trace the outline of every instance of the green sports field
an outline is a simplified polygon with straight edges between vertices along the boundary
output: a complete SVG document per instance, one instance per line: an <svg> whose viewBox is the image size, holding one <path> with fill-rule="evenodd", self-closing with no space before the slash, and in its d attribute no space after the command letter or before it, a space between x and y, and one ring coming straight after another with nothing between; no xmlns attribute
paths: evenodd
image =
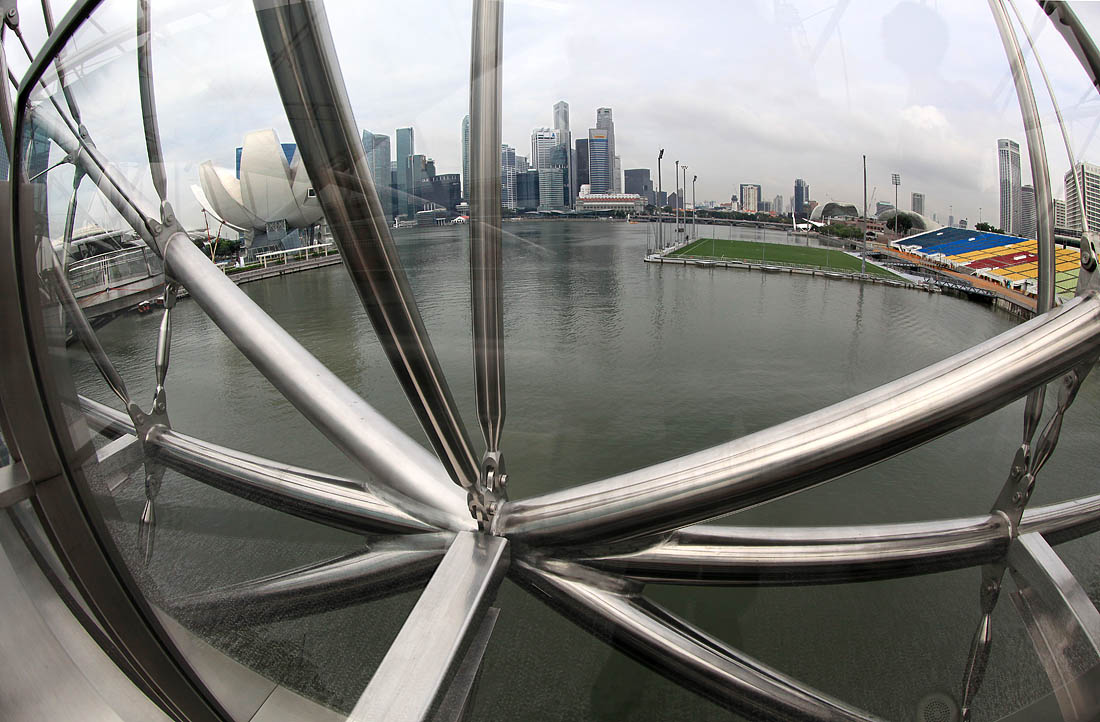
<svg viewBox="0 0 1100 722"><path fill-rule="evenodd" d="M684 256L753 261L779 265L809 266L829 270L859 273L861 266L860 259L851 256L841 250L736 240L703 238L696 241L670 254L671 257ZM866 273L898 280L904 280L884 269L869 263L866 268Z"/></svg>

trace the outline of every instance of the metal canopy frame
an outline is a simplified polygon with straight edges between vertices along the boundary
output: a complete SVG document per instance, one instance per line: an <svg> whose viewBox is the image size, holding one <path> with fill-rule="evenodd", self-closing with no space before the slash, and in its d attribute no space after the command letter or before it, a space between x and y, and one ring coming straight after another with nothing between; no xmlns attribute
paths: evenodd
<svg viewBox="0 0 1100 722"><path fill-rule="evenodd" d="M140 448L148 474L147 525L155 526L152 504L164 467L312 521L373 537L364 550L343 557L160 603L179 615L282 619L426 585L414 609L351 716L355 720L425 719L448 704L468 705L470 685L497 613L489 608L504 575L660 673L738 713L766 719L869 720L873 716L812 690L707 635L643 597L644 584L773 585L842 583L982 566L981 617L963 687L964 715L978 689L992 640L991 613L1006 571L1016 585L1012 594L1067 720L1100 713L1094 670L1100 663L1100 615L1049 546L1100 529L1100 495L1027 510L1036 475L1055 448L1064 412L1100 352L1100 295L1094 234L1082 238L1082 271L1077 298L1054 308L1049 180L1036 103L1004 0L989 0L1018 90L1040 207L1040 315L1024 324L917 373L785 424L645 469L521 502L507 501L502 448L505 408L499 160L503 0L473 0L470 100L472 181L470 274L477 415L486 450L478 459L420 317L364 157L321 0L254 0L261 34L298 147L361 301L436 455L429 454L323 366L221 273L191 242L171 213L154 97L152 15L147 0L137 0L138 69L146 147L161 214L153 219L133 201L140 196L97 151L68 86L59 54L99 1L83 0L54 27L46 6L49 37L20 82L13 110L6 88L0 95L0 126L13 168L0 247L0 283L17 291L0 299L1 417L16 460L5 504L28 495L80 594L137 683L172 717L191 720L228 718L162 629L94 508L82 462ZM72 297L64 272L36 235L25 141L31 128L47 134L165 263L169 284L179 283L251 362L312 424L365 472L367 481L338 477L238 452L171 430L163 391L172 331L167 309L157 343L157 392L152 413L140 413ZM1026 396L1024 442L988 516L857 527L744 528L698 524L820 484L905 451ZM62 306L105 379L128 409L124 414L77 395L49 354L57 333L44 311ZM1039 0L1099 89L1100 55L1067 4ZM1045 384L1061 377L1058 408L1036 440ZM52 66L66 101L31 104ZM119 441L97 453L88 442L94 433Z"/></svg>

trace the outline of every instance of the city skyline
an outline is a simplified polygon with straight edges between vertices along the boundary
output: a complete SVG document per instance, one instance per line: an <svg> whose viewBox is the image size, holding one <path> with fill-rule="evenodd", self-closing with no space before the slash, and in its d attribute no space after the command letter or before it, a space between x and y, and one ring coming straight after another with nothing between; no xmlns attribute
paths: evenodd
<svg viewBox="0 0 1100 722"><path fill-rule="evenodd" d="M532 128L552 125L554 102L570 102L574 141L585 134L596 108L614 107L616 126L624 129L614 146L623 168L656 168L657 149L666 148L666 161L681 159L699 176L697 198L722 200L745 179L761 184L766 197L778 192L788 197L794 177L810 180L818 202L862 199L862 153L868 156L868 192L888 193L889 173L902 172L907 186L927 193L926 215L977 217L978 208L994 209L998 195L997 158L989 149L997 138L1024 138L1022 123L1000 41L984 4L880 3L849 10L834 19L809 2L791 1L791 15L780 17L769 2L702 3L708 21L613 1L595 4L558 0L510 5L504 17L504 142L521 149ZM229 152L252 130L272 128L283 138L292 139L251 9L224 6L193 13L176 7L177 15L194 18L198 29L157 38L157 80L171 200L184 221L199 222L198 206L188 191L203 160L232 168ZM413 127L418 149L427 150L441 170L461 170L460 122L468 111L469 4L414 2L376 9L378 26L416 30L431 52L394 64L408 43L407 32L379 33L369 44L361 41L355 6L334 4L326 9L357 126L392 137L396 127ZM1064 109L1079 159L1100 157L1100 143L1091 132L1099 106L1076 103L1091 86L1057 32L1043 32L1036 39ZM113 100L89 104L84 121L90 128L140 124L135 79L130 69L114 63L82 77L76 94ZM1053 176L1069 168L1044 91L1034 77ZM698 57L689 70L669 70L670 54L652 51L664 36L690 36ZM117 159L140 164L145 153L140 133L131 133L101 139ZM104 5L96 13L103 27L127 26L133 22L121 8ZM611 75L597 70L585 55L592 48L606 49ZM1100 7L1083 4L1079 13L1088 27L1100 27ZM213 56L199 52L194 33L227 50ZM911 37L936 37L936 43L918 43L893 32L903 19ZM29 21L23 29L32 45L41 39L42 30ZM138 170L132 175L144 196L157 196ZM611 27L630 43L610 44L606 35ZM208 108L218 108L216 125L201 119ZM748 29L729 43L728 27ZM13 71L21 73L26 63L13 55ZM1041 12L1035 7L1024 14L1030 24Z"/></svg>

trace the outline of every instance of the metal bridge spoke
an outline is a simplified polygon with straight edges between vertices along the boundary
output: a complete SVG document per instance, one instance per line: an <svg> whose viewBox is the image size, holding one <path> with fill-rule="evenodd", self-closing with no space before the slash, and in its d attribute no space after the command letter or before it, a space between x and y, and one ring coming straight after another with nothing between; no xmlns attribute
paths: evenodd
<svg viewBox="0 0 1100 722"><path fill-rule="evenodd" d="M394 595L422 584L438 566L452 542L453 535L443 533L385 539L370 543L367 549L255 579L207 590L197 594L165 600L166 607L175 615L183 615L199 623L230 626L251 625L295 618L346 607Z"/></svg>
<svg viewBox="0 0 1100 722"><path fill-rule="evenodd" d="M256 0L256 14L279 92L305 167L364 308L398 378L430 442L453 481L466 490L474 489L478 476L478 464L459 413L423 323L387 223L356 127L323 6L318 0L277 3Z"/></svg>
<svg viewBox="0 0 1100 722"><path fill-rule="evenodd" d="M871 720L876 718L805 686L724 644L640 595L638 585L625 584L617 578L565 562L547 561L544 566L517 558L514 568L521 582L551 606L559 610L579 625L607 638L617 648L670 679L749 719L786 720Z"/></svg>
<svg viewBox="0 0 1100 722"><path fill-rule="evenodd" d="M443 559L349 717L349 722L412 722L426 719L443 695L467 647L480 630L480 623L495 595L509 561L508 541L502 538L473 533L458 533Z"/></svg>

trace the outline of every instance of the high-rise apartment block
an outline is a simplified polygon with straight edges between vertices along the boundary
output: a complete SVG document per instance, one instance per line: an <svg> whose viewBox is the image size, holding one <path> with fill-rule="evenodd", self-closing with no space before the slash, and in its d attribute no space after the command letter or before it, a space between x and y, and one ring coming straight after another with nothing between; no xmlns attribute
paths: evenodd
<svg viewBox="0 0 1100 722"><path fill-rule="evenodd" d="M1021 188L1021 227L1018 235L1028 239L1037 239L1037 232L1036 196L1033 186L1024 184Z"/></svg>
<svg viewBox="0 0 1100 722"><path fill-rule="evenodd" d="M1086 162L1082 162L1075 165L1074 170L1066 172L1064 180L1065 184L1066 210L1066 227L1075 230L1082 230L1082 220L1081 197L1078 189L1079 183L1084 190L1084 211L1090 229L1100 229L1100 166Z"/></svg>
<svg viewBox="0 0 1100 722"><path fill-rule="evenodd" d="M1060 199L1053 199L1054 211L1054 222L1055 228L1064 229L1068 228L1067 221L1067 210L1065 201Z"/></svg>
<svg viewBox="0 0 1100 722"><path fill-rule="evenodd" d="M772 202L772 212L778 215L783 215L784 209L783 196L780 194L775 196Z"/></svg>
<svg viewBox="0 0 1100 722"><path fill-rule="evenodd" d="M517 210L517 192L516 159L515 149L509 145L502 143L501 150L501 201L502 207L512 210Z"/></svg>
<svg viewBox="0 0 1100 722"><path fill-rule="evenodd" d="M999 199L999 226L1006 232L1013 235L1019 235L1021 231L1021 187L1020 148L1018 143L1009 139L997 140L1000 194Z"/></svg>
<svg viewBox="0 0 1100 722"><path fill-rule="evenodd" d="M739 194L741 209L743 212L752 213L758 212L760 203L763 199L761 186L758 184L740 184L739 189Z"/></svg>
<svg viewBox="0 0 1100 722"><path fill-rule="evenodd" d="M924 206L925 198L923 193L913 192L911 195L911 211L923 215L924 213Z"/></svg>

